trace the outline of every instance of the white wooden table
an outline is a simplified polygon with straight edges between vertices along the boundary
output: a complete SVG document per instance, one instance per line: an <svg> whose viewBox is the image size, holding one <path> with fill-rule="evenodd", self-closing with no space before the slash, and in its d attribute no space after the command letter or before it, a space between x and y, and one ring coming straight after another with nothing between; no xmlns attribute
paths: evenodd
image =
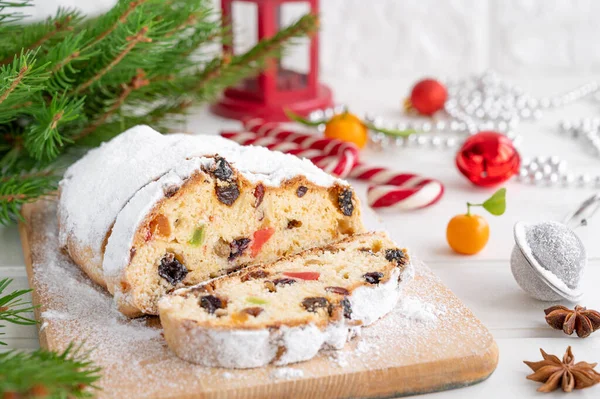
<svg viewBox="0 0 600 399"><path fill-rule="evenodd" d="M474 312L494 334L500 349L500 360L497 370L488 380L473 387L427 395L433 398L498 398L513 397L526 398L543 397L535 391L539 385L524 378L530 372L521 360L538 360L540 347L561 357L568 345L572 345L576 360L600 361L600 333L583 340L549 329L544 320L543 309L550 305L532 299L522 292L515 282L510 271L509 259L513 244L512 226L516 221L560 220L595 191L591 189L529 186L513 181L506 184L508 191L508 211L501 217L486 216L491 226L491 237L486 249L478 255L467 257L452 254L445 241L445 226L452 216L465 211L465 202L484 200L493 191L474 187L456 171L453 151L424 149L401 149L394 152L378 153L368 150L363 153L365 161L437 178L445 184L447 191L441 202L431 208L412 213L380 213L383 222L394 238L412 249L413 253L428 264L442 279ZM599 104L585 103L570 106L545 116L539 122L522 124L517 131L525 137L520 151L523 156L558 155L567 160L574 171L600 174L600 160L584 153L578 143L560 136L556 129L558 120L597 115ZM410 76L393 81L354 82L330 80L338 101L349 105L356 113L373 112L389 119L400 118L400 104L414 77ZM588 226L577 230L588 249L589 261L583 284L585 295L580 304L596 309L600 309L600 214ZM7 277L15 279L11 289L28 287L17 229L13 227L0 228L0 278ZM526 79L521 77L513 80L537 95L550 95L586 82L584 78L555 79L545 78ZM202 108L193 113L184 129L192 132L213 134L226 127L236 128L238 123L215 118ZM37 348L36 327L8 326L2 339L12 348ZM600 398L600 386L576 392L575 398ZM365 184L355 183L356 189L364 194ZM546 398L558 397L560 392L542 396ZM458 321L457 328L469 328Z"/></svg>

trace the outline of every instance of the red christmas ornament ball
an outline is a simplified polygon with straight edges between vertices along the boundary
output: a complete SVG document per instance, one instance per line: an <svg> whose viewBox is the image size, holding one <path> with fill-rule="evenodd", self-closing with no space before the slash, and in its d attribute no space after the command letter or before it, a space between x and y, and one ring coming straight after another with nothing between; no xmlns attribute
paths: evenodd
<svg viewBox="0 0 600 399"><path fill-rule="evenodd" d="M485 187L497 185L507 180L519 171L521 161L520 156L513 144L506 136L496 132L488 131L484 131L476 134L467 139L457 154L456 159L456 164L460 172L476 185Z"/></svg>
<svg viewBox="0 0 600 399"><path fill-rule="evenodd" d="M420 114L427 115L432 115L443 108L447 97L447 91L444 85L435 79L425 79L418 82L411 91L410 100L412 107L417 110Z"/></svg>

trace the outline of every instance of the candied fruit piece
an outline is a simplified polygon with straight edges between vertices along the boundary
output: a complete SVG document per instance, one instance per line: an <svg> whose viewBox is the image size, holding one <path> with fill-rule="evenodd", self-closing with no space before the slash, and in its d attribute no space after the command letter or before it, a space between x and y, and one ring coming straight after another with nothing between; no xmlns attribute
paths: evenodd
<svg viewBox="0 0 600 399"><path fill-rule="evenodd" d="M215 157L215 163L214 168L212 171L213 174L217 179L226 181L230 179L233 174L233 171L229 163L222 157Z"/></svg>
<svg viewBox="0 0 600 399"><path fill-rule="evenodd" d="M228 258L229 261L232 261L236 258L242 255L243 255L243 253L248 247L251 241L249 238L239 238L241 239L236 239L231 242L230 245L230 252Z"/></svg>
<svg viewBox="0 0 600 399"><path fill-rule="evenodd" d="M344 298L340 303L342 306L343 312L343 316L348 319L352 319L351 318L352 313L351 304L348 298Z"/></svg>
<svg viewBox="0 0 600 399"><path fill-rule="evenodd" d="M307 193L308 189L306 186L300 186L297 188L296 195L300 198L301 198Z"/></svg>
<svg viewBox="0 0 600 399"><path fill-rule="evenodd" d="M399 266L404 265L405 259L405 253L401 250L396 248L394 249L387 249L385 252L385 258L390 262L394 262Z"/></svg>
<svg viewBox="0 0 600 399"><path fill-rule="evenodd" d="M249 297L245 300L251 304L260 305L268 304L268 301L264 299L257 297Z"/></svg>
<svg viewBox="0 0 600 399"><path fill-rule="evenodd" d="M240 194L237 182L231 182L221 185L217 184L215 188L216 194L219 201L224 204L230 206L236 201Z"/></svg>
<svg viewBox="0 0 600 399"><path fill-rule="evenodd" d="M202 225L195 229L192 235L192 236L188 242L191 246L197 247L201 245L203 243L205 235L205 227L206 226Z"/></svg>
<svg viewBox="0 0 600 399"><path fill-rule="evenodd" d="M162 214L159 214L154 217L150 223L149 227L150 233L151 231L151 236L168 237L171 233L171 229L169 221L167 217Z"/></svg>
<svg viewBox="0 0 600 399"><path fill-rule="evenodd" d="M378 284L384 275L382 272L370 272L363 275L367 283L372 284Z"/></svg>
<svg viewBox="0 0 600 399"><path fill-rule="evenodd" d="M223 257L228 257L230 253L230 247L229 243L222 238L220 238L215 245L213 249L213 252L217 255Z"/></svg>
<svg viewBox="0 0 600 399"><path fill-rule="evenodd" d="M283 275L288 277L301 279L302 280L318 280L320 276L320 272L309 271L307 272L284 272Z"/></svg>
<svg viewBox="0 0 600 399"><path fill-rule="evenodd" d="M289 219L287 226L288 229L297 228L302 226L302 222L298 220L294 219L290 220Z"/></svg>
<svg viewBox="0 0 600 399"><path fill-rule="evenodd" d="M338 205L341 212L346 216L352 216L354 208L352 201L353 193L351 189L344 189L338 196Z"/></svg>
<svg viewBox="0 0 600 399"><path fill-rule="evenodd" d="M334 293L342 295L346 295L345 296L350 294L348 290L342 287L334 286L327 286L329 287L325 287L325 291Z"/></svg>
<svg viewBox="0 0 600 399"><path fill-rule="evenodd" d="M323 308L327 309L328 308L330 304L328 300L326 298L322 297L307 297L302 301L302 305L307 311L315 313L320 309Z"/></svg>
<svg viewBox="0 0 600 399"><path fill-rule="evenodd" d="M223 309L225 306L225 302L218 297L213 295L206 295L201 297L199 302L201 307L205 309L209 314L214 314L217 309Z"/></svg>
<svg viewBox="0 0 600 399"><path fill-rule="evenodd" d="M174 254L168 251L163 257L160 262L158 269L159 276L168 281L171 285L175 285L183 281L188 273L188 269L178 260L176 259Z"/></svg>
<svg viewBox="0 0 600 399"><path fill-rule="evenodd" d="M256 187L253 193L253 194L255 198L255 202L254 207L257 208L262 203L264 196L265 192L265 188L263 184L259 183Z"/></svg>
<svg viewBox="0 0 600 399"><path fill-rule="evenodd" d="M254 317L256 317L260 315L264 310L263 308L259 307L249 307L241 310L241 312L243 312Z"/></svg>
<svg viewBox="0 0 600 399"><path fill-rule="evenodd" d="M251 280L256 279L264 278L269 276L268 272L262 269L258 269L249 272L245 274L241 277L241 281L244 282Z"/></svg>
<svg viewBox="0 0 600 399"><path fill-rule="evenodd" d="M291 285L297 282L296 281L296 280L289 278L280 278L272 281L275 286L284 285Z"/></svg>
<svg viewBox="0 0 600 399"><path fill-rule="evenodd" d="M265 284L265 289L266 287L269 291L270 292L276 292L277 290L276 285L271 281L265 281L264 286Z"/></svg>
<svg viewBox="0 0 600 399"><path fill-rule="evenodd" d="M248 320L248 313L244 312L245 311L241 311L239 312L233 313L231 316L231 321L235 323L242 323Z"/></svg>
<svg viewBox="0 0 600 399"><path fill-rule="evenodd" d="M266 242L271 238L275 231L275 229L271 227L258 230L253 234L253 240L251 248L251 253L252 257L256 257Z"/></svg>

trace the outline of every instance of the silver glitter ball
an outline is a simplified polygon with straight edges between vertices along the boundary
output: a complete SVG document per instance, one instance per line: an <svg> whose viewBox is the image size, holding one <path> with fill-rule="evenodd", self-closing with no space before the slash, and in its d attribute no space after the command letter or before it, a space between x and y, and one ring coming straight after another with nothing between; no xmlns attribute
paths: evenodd
<svg viewBox="0 0 600 399"><path fill-rule="evenodd" d="M582 293L579 289L580 280L586 265L587 259L586 251L580 238L569 228L564 224L552 221L531 224L522 222L516 223L514 227L515 246L511 258L511 269L515 279L522 289L534 298L544 301L558 301L564 299L575 302L581 298Z"/></svg>

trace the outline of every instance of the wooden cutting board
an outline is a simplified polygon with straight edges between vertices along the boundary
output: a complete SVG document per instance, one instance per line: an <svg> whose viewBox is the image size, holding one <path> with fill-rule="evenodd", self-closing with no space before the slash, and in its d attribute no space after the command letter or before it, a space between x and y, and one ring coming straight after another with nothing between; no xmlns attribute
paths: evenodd
<svg viewBox="0 0 600 399"><path fill-rule="evenodd" d="M72 341L83 341L90 350L92 359L104 368L98 397L105 398L327 398L349 398L394 397L457 388L477 383L487 378L495 369L498 359L498 349L490 333L481 323L425 265L416 265L416 277L406 288L404 298L394 311L373 325L363 329L361 336L353 339L343 351L323 351L313 360L284 367L268 367L246 370L229 370L197 366L178 359L170 352L161 335L159 320L154 317L132 320L121 317L112 305L112 298L102 289L94 285L57 247L56 205L50 201L42 201L23 207L25 220L19 227L34 303L39 306L35 315L40 324L40 345L47 349L61 351Z"/></svg>

